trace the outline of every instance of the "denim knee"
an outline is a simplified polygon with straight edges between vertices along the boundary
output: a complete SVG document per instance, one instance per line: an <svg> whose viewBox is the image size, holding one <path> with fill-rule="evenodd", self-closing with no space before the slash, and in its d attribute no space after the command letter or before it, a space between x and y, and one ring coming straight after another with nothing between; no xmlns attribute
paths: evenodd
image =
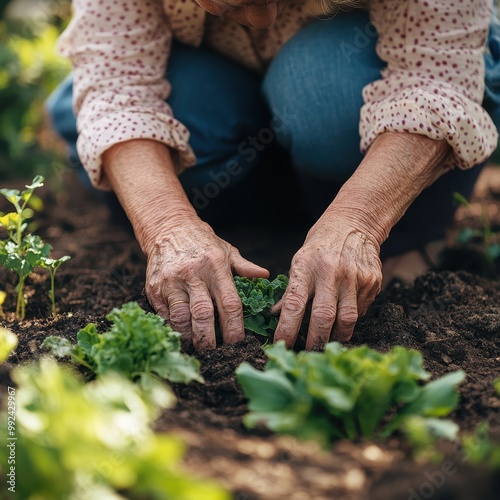
<svg viewBox="0 0 500 500"><path fill-rule="evenodd" d="M345 181L357 167L362 158L360 150L359 122L360 110L363 104L362 91L364 86L380 77L380 70L386 65L377 56L375 50L377 35L365 11L338 14L334 19L314 22L303 29L284 46L272 63L265 77L263 87L265 96L272 111L286 112L286 119L276 131L278 140L291 153L294 165L298 169L317 176L337 181Z"/></svg>
<svg viewBox="0 0 500 500"><path fill-rule="evenodd" d="M211 200L219 196L221 192L236 185L246 178L260 162L263 151L267 145L258 140L259 134L267 127L271 118L261 91L261 76L247 69L206 47L194 48L175 42L170 57L166 76L173 88L167 100L174 114L190 131L190 144L197 157L197 164L183 173L179 178L186 192L197 209L202 209ZM200 75L203 75L203 81L200 85Z"/></svg>
<svg viewBox="0 0 500 500"><path fill-rule="evenodd" d="M49 114L53 128L67 143L72 152L76 152L76 143L78 135L76 125L76 119L73 110L73 76L69 75L54 91L49 97L45 104L45 106Z"/></svg>
<svg viewBox="0 0 500 500"><path fill-rule="evenodd" d="M167 100L175 116L190 130L190 143L198 159L195 169L208 167L219 168L222 163L238 161L245 170L260 156L261 145L251 146L252 137L268 124L271 118L261 91L261 76L206 47L194 48L176 42L173 47L166 76L171 84L172 90Z"/></svg>

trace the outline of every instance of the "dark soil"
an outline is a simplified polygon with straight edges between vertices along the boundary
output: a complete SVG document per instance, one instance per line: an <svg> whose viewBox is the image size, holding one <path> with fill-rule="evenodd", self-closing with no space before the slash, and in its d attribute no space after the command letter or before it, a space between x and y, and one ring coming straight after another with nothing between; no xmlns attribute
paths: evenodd
<svg viewBox="0 0 500 500"><path fill-rule="evenodd" d="M185 465L194 473L216 478L235 493L236 499L404 499L408 498L471 499L495 498L500 486L500 478L484 468L466 466L455 449L445 449L445 461L433 466L416 464L398 437L384 443L339 443L329 452L321 451L313 443L302 443L261 430L248 431L242 424L242 417L247 411L246 402L235 380L234 370L243 360L262 368L266 361L259 339L249 336L243 343L198 353L206 383L175 387L179 405L164 413L157 423L158 430L174 432L184 438L190 448ZM475 242L465 251L452 244L459 227L480 227L481 206L492 222L493 229L500 227L500 169L486 168L478 185L475 202L467 209L460 210L440 267L419 278L411 285L394 282L380 295L365 317L358 324L351 344L365 344L383 351L397 345L419 349L424 356L426 368L436 377L458 369L466 370L467 379L460 389L462 402L452 416L464 431L471 431L480 422L487 420L494 429L500 427L500 401L493 389L493 379L500 377L500 281L496 270L480 257L481 248ZM59 270L57 280L59 316L53 321L47 295L49 283L44 273L34 274L28 281L29 300L26 320L18 323L9 312L1 322L19 335L20 344L14 355L0 367L0 383L4 386L10 383L9 372L12 366L41 356L40 345L48 335L60 335L74 340L79 329L92 321L103 327L107 324L105 317L110 310L132 300L151 311L143 292L145 260L131 233L121 225L111 222L107 208L98 195L90 193L69 175L58 194L48 190L42 194L47 207L37 218L38 232L55 247L56 256L68 254L73 258ZM269 223L254 227L223 229L219 233L238 247L244 256L270 268L273 274L285 271L303 236L303 230L293 230L284 222L273 226ZM1 269L0 278L12 298L13 277ZM6 312L14 309L10 298L4 306Z"/></svg>

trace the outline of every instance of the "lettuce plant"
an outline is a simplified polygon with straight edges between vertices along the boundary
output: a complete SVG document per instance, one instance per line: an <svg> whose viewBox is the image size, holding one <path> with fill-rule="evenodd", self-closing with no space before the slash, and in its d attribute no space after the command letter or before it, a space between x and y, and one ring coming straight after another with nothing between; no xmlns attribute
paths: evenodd
<svg viewBox="0 0 500 500"><path fill-rule="evenodd" d="M114 309L106 318L112 322L111 329L99 335L95 324L89 324L77 333L77 345L73 345L65 338L50 336L43 342L42 347L48 347L56 357L70 356L73 362L83 366L99 376L110 372L117 372L131 380L136 381L144 388L150 385L152 380L165 379L173 382L188 383L192 381L203 382L199 369L199 362L195 358L181 353L180 334L164 323L163 319L155 314L147 313L135 302L130 302L118 309Z"/></svg>
<svg viewBox="0 0 500 500"><path fill-rule="evenodd" d="M72 372L49 358L42 358L39 363L16 368L12 376L16 383L16 426L12 431L17 439L7 443L15 447L14 491L11 497L23 500L52 500L56 499L83 500L97 499L106 500L174 499L179 500L229 500L229 495L214 483L194 478L182 470L180 463L186 448L178 438L164 434L154 434L152 424L161 408L171 406L175 400L168 388L160 406L143 397L142 391L129 381L115 373L109 373L86 385ZM12 480L12 469L8 462L9 456L7 452L0 454L0 467L8 478ZM0 413L0 425L7 430L7 408Z"/></svg>
<svg viewBox="0 0 500 500"><path fill-rule="evenodd" d="M43 176L36 176L30 185L26 185L26 189L22 191L15 189L1 189L0 193L14 206L15 211L7 214L0 214L0 226L4 227L8 234L8 238L0 242L0 263L8 270L14 271L18 276L18 282L16 286L17 299L16 304L16 317L24 320L26 303L24 295L24 287L26 279L36 267L43 267L49 270L51 281L51 288L49 294L51 300L53 316L56 316L54 282L54 276L59 265L71 258L66 256L56 260L50 258L51 246L43 241L39 236L28 233L28 220L34 215L33 208L39 207L41 201L33 195L35 189L43 186Z"/></svg>
<svg viewBox="0 0 500 500"><path fill-rule="evenodd" d="M288 278L284 275L278 275L272 282L266 279L258 278L250 279L238 276L234 277L235 285L243 306L244 326L246 329L260 335L267 337L275 331L278 323L278 317L270 313L270 309L280 300L288 284Z"/></svg>
<svg viewBox="0 0 500 500"><path fill-rule="evenodd" d="M407 418L417 416L434 431L447 437L453 436L457 430L455 424L443 419L436 426L436 420L450 413L458 402L456 387L464 378L464 371L458 371L423 385L431 376L424 370L422 356L418 351L396 347L384 355L365 346L349 349L336 342L327 344L324 352L301 352L297 354L286 349L281 341L265 349L269 359L264 371L256 370L247 363L241 363L236 372L238 380L249 400L250 413L244 419L246 426L253 427L261 423L273 431L291 434L299 438L314 438L325 444L344 438L352 440L377 435L385 438L401 427Z"/></svg>

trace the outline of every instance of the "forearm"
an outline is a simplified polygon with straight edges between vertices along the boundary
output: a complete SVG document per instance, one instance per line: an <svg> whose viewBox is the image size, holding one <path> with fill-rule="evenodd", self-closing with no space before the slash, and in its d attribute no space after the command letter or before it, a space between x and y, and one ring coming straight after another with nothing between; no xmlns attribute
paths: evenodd
<svg viewBox="0 0 500 500"><path fill-rule="evenodd" d="M137 238L143 250L147 255L155 236L164 231L170 231L177 225L197 218L196 213L189 201L177 177L169 149L161 143L141 139L124 142L116 145L109 149L103 156L104 170L134 229Z"/></svg>
<svg viewBox="0 0 500 500"><path fill-rule="evenodd" d="M370 235L379 246L387 239L389 232L421 192L446 172L445 161L451 149L445 141L435 141L423 136L403 133L387 133L378 137L373 143L359 167L342 188L335 199L326 211L325 216L334 218L341 214L352 221L355 227Z"/></svg>

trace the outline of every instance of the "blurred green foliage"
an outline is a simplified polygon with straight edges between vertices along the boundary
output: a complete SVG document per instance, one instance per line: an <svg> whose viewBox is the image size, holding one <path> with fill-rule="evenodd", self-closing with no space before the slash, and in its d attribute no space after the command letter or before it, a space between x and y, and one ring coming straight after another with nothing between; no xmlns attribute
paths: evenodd
<svg viewBox="0 0 500 500"><path fill-rule="evenodd" d="M69 62L56 53L56 39L65 26L70 16L70 3L66 0L60 0L44 3L33 2L33 9L36 9L36 16L30 15L29 8L25 16L8 16L10 1L0 0L0 178L29 177L36 173L50 177L61 156L50 148L49 124L44 119L44 102L50 93L70 70Z"/></svg>

